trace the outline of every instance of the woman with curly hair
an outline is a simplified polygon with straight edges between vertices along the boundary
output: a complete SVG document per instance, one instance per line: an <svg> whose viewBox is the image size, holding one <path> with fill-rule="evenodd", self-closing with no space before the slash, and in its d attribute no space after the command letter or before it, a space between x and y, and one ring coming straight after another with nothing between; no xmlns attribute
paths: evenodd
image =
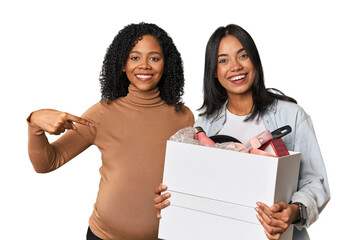
<svg viewBox="0 0 349 240"><path fill-rule="evenodd" d="M102 157L101 176L98 195L89 224L87 239L157 239L158 222L153 204L154 188L161 181L164 161L166 140L178 130L185 127L193 125L194 119L192 112L181 101L184 83L183 70L181 57L172 40L164 30L153 24L142 23L128 25L118 33L107 50L100 77L102 100L86 111L81 117L51 109L44 109L35 111L28 116L29 134L29 157L36 171L42 173L53 171L66 163L91 145L96 145L101 152ZM44 132L57 135L63 133L66 129L70 130L53 143L49 143Z"/></svg>

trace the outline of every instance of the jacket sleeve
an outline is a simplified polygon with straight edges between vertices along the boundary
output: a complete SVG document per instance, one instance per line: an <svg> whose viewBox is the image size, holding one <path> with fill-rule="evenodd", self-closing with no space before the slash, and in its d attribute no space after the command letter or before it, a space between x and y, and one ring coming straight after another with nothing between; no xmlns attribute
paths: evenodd
<svg viewBox="0 0 349 240"><path fill-rule="evenodd" d="M304 111L299 117L299 120L296 126L295 139L295 151L301 152L302 156L300 167L298 186L298 191L292 196L292 202L302 202L307 208L307 218L304 226L296 225L297 229L302 229L304 227L308 227L315 222L319 215L330 199L330 193L328 181L325 167L311 119Z"/></svg>
<svg viewBox="0 0 349 240"><path fill-rule="evenodd" d="M39 173L46 173L54 170L60 167L89 147L93 143L96 136L99 121L101 112L100 107L98 103L86 111L82 117L87 119L94 123L94 127L84 126L86 125L76 124L78 131L69 130L61 137L52 143L49 143L44 131L37 127L32 125L27 118L28 128L28 154L35 171Z"/></svg>

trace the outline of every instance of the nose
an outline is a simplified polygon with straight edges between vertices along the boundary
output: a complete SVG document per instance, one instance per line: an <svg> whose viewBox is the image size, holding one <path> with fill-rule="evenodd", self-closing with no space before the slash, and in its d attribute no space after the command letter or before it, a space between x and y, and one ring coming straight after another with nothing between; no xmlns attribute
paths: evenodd
<svg viewBox="0 0 349 240"><path fill-rule="evenodd" d="M150 69L151 68L151 64L150 66L148 59L143 59L140 63L139 68L142 69Z"/></svg>
<svg viewBox="0 0 349 240"><path fill-rule="evenodd" d="M230 71L234 72L235 71L241 70L243 68L241 64L238 60L231 60L230 63Z"/></svg>

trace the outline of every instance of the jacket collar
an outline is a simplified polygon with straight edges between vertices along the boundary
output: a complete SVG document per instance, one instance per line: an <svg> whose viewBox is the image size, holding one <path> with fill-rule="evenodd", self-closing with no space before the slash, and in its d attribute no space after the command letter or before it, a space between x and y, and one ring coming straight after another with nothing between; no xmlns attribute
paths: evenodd
<svg viewBox="0 0 349 240"><path fill-rule="evenodd" d="M224 118L225 120L226 116L226 108L228 101L227 99L226 101L219 110L220 111L217 111L218 114L214 116L213 121L217 121L219 119ZM267 111L269 111L275 113L277 112L277 104L278 100L276 100L278 99L274 100L272 104L269 107L268 105Z"/></svg>

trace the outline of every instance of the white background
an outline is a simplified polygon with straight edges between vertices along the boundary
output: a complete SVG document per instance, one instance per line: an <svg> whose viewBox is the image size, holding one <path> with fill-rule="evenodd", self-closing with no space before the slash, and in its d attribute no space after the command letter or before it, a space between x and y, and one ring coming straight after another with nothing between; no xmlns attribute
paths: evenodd
<svg viewBox="0 0 349 240"><path fill-rule="evenodd" d="M1 128L0 153L0 239L84 239L98 189L100 160L99 150L93 146L60 169L48 174L36 174L27 156L27 132L26 117L34 110L42 108L52 108L79 115L101 98L98 79L106 49L119 30L129 23L149 22L157 24L169 33L183 57L186 80L184 102L196 113L202 102L202 81L205 46L209 37L216 28L233 22L246 29L254 38L260 53L265 72L266 86L278 88L295 99L312 117L327 169L331 189L332 199L317 221L308 231L312 239L341 239L347 234L347 203L349 159L345 152L348 148L347 137L349 133L347 124L348 84L349 45L348 28L348 10L343 1L233 1L125 1L18 1L0 2L0 96L1 111L0 124Z"/></svg>

